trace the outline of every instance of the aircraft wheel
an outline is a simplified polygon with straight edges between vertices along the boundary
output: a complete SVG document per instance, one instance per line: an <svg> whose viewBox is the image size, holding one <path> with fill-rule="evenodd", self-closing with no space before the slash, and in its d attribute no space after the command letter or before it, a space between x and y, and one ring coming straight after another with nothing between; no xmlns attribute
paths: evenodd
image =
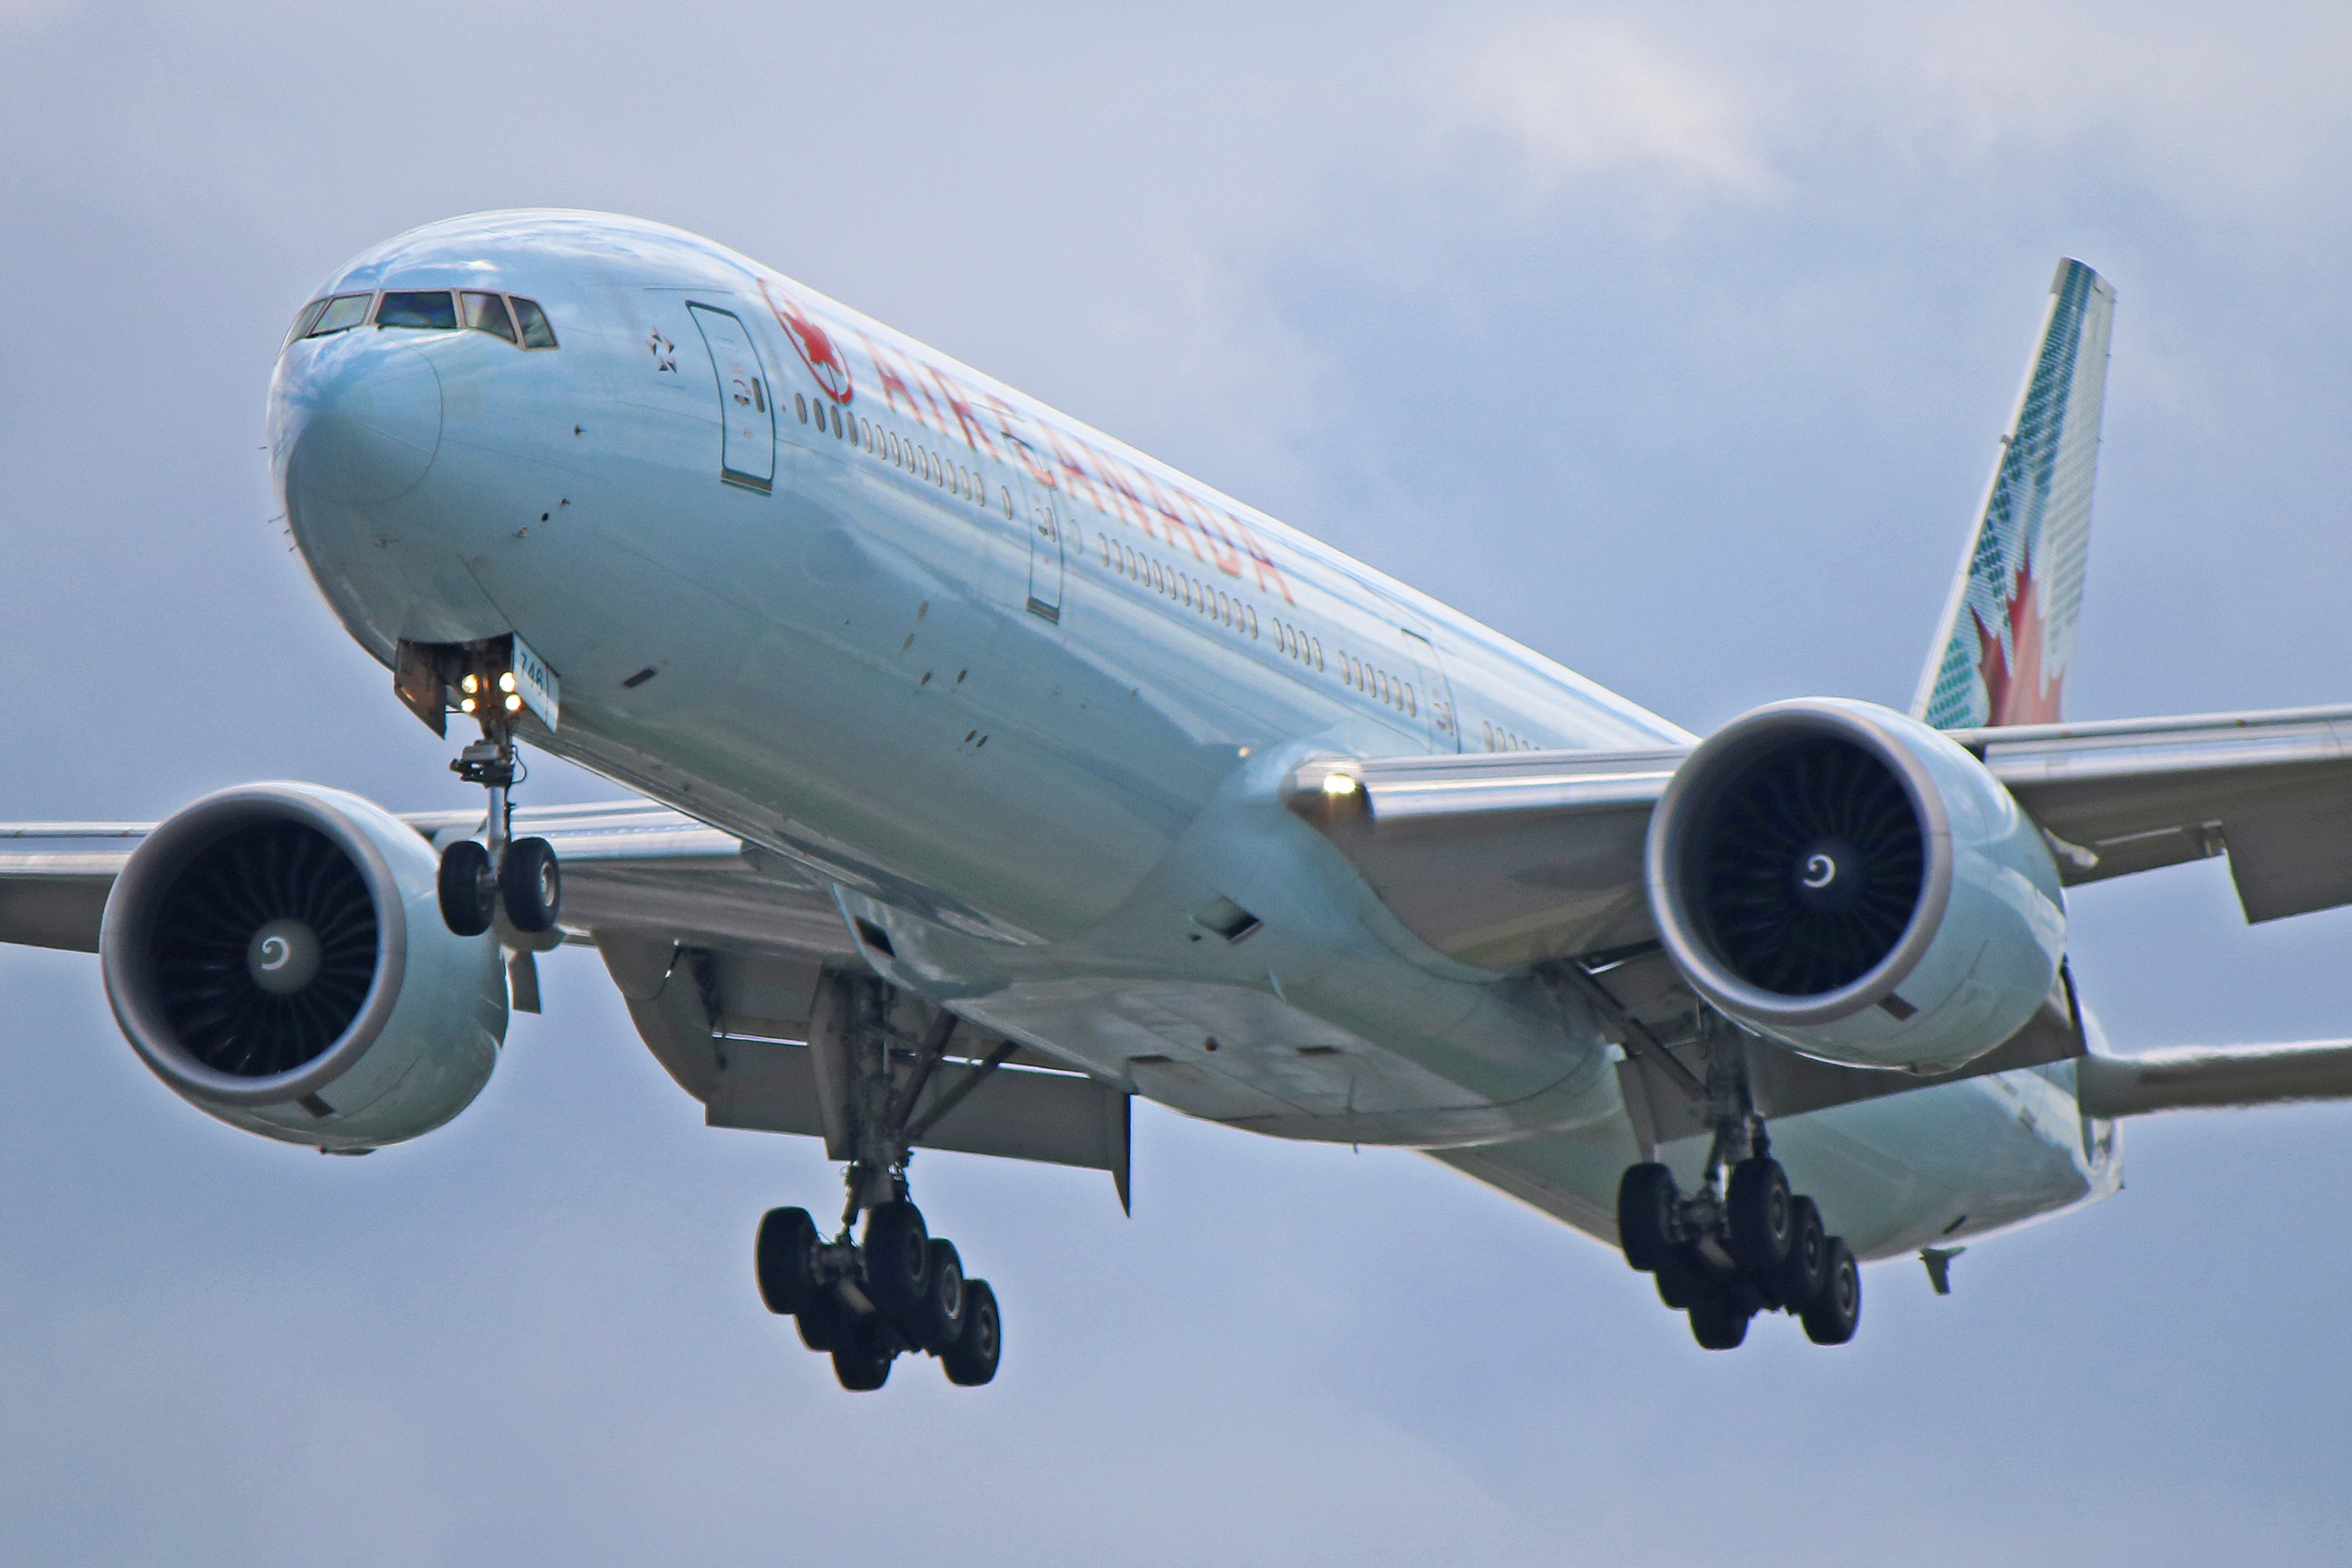
<svg viewBox="0 0 2352 1568"><path fill-rule="evenodd" d="M879 1310L909 1324L918 1321L926 1301L929 1263L929 1237L919 1211L910 1203L897 1201L877 1205L868 1212L863 1244L866 1292Z"/></svg>
<svg viewBox="0 0 2352 1568"><path fill-rule="evenodd" d="M940 1355L949 1381L962 1387L986 1384L995 1375L1001 1354L1001 1320L993 1292L984 1280L970 1279L963 1282L964 1321L961 1335Z"/></svg>
<svg viewBox="0 0 2352 1568"><path fill-rule="evenodd" d="M1713 1351L1737 1348L1744 1340L1750 1316L1728 1292L1708 1291L1688 1308L1688 1317L1694 1338L1702 1348Z"/></svg>
<svg viewBox="0 0 2352 1568"><path fill-rule="evenodd" d="M1848 1342L1856 1331L1861 1305L1858 1263L1843 1237L1832 1237L1827 1240L1823 1288L1799 1311L1807 1337L1817 1344L1832 1345Z"/></svg>
<svg viewBox="0 0 2352 1568"><path fill-rule="evenodd" d="M438 900L445 922L452 933L463 937L478 936L490 929L496 909L497 887L487 849L480 842L466 838L450 844L441 856L437 876Z"/></svg>
<svg viewBox="0 0 2352 1568"><path fill-rule="evenodd" d="M1660 1258L1654 1271L1658 1294L1665 1306L1675 1310L1687 1310L1707 1294L1713 1284L1706 1268L1680 1247L1671 1247Z"/></svg>
<svg viewBox="0 0 2352 1568"><path fill-rule="evenodd" d="M1790 1243L1786 1258L1769 1278L1770 1292L1779 1305L1791 1311L1800 1311L1821 1293L1828 1270L1828 1241L1817 1205L1811 1198L1800 1195L1791 1201Z"/></svg>
<svg viewBox="0 0 2352 1568"><path fill-rule="evenodd" d="M829 1352L852 1344L856 1323L852 1314L845 1308L831 1289L819 1292L801 1306L795 1313L797 1330L804 1346L814 1352Z"/></svg>
<svg viewBox="0 0 2352 1568"><path fill-rule="evenodd" d="M1616 1209L1622 1249L1629 1265L1639 1271L1654 1271L1673 1248L1673 1221L1681 1198L1670 1168L1661 1163L1652 1162L1630 1166L1621 1179Z"/></svg>
<svg viewBox="0 0 2352 1568"><path fill-rule="evenodd" d="M1727 1248L1739 1266L1760 1278L1767 1278L1786 1260L1791 1237L1791 1196L1786 1176L1779 1163L1767 1157L1750 1157L1733 1167L1727 1193Z"/></svg>
<svg viewBox="0 0 2352 1568"><path fill-rule="evenodd" d="M561 876L554 847L544 838L530 837L510 842L499 870L498 889L509 921L519 931L534 934L547 931L556 923L561 903Z"/></svg>
<svg viewBox="0 0 2352 1568"><path fill-rule="evenodd" d="M854 1343L835 1348L832 1352L836 1378L845 1389L855 1391L872 1391L881 1388L887 1380L893 1358L888 1350L875 1343L871 1335L859 1334Z"/></svg>
<svg viewBox="0 0 2352 1568"><path fill-rule="evenodd" d="M939 1237L929 1241L929 1283L925 1298L922 1348L942 1353L961 1337L967 1310L967 1293L959 1254L951 1243Z"/></svg>
<svg viewBox="0 0 2352 1568"><path fill-rule="evenodd" d="M755 1246L755 1267L760 1293L770 1312L780 1314L795 1314L817 1294L818 1283L813 1268L814 1250L820 1239L813 1219L805 1210L794 1207L772 1209L762 1217Z"/></svg>

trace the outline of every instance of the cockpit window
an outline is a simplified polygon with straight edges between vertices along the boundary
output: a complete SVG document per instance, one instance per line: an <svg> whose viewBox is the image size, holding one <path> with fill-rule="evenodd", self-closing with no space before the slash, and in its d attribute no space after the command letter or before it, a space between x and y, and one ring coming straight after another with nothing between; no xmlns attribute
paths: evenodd
<svg viewBox="0 0 2352 1568"><path fill-rule="evenodd" d="M376 324L381 327L399 327L432 330L455 330L457 324L452 293L446 290L387 292L383 297L375 316Z"/></svg>
<svg viewBox="0 0 2352 1568"><path fill-rule="evenodd" d="M284 342L289 344L309 333L330 301L324 299L312 300L302 309Z"/></svg>
<svg viewBox="0 0 2352 1568"><path fill-rule="evenodd" d="M517 341L515 330L509 319L503 297L495 293L467 291L459 295L466 326L469 329L488 332L512 343Z"/></svg>
<svg viewBox="0 0 2352 1568"><path fill-rule="evenodd" d="M334 297L321 302L322 308L314 323L308 328L305 335L313 337L328 335L352 329L365 321L373 298L373 293L359 293Z"/></svg>
<svg viewBox="0 0 2352 1568"><path fill-rule="evenodd" d="M544 312L537 302L519 297L510 297L516 318L520 327L522 346L528 349L554 349L559 346L555 334Z"/></svg>

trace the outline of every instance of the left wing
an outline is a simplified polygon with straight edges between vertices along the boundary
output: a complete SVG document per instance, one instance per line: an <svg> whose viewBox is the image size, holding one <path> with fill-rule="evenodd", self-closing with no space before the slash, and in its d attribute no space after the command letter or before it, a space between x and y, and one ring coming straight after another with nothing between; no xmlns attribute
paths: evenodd
<svg viewBox="0 0 2352 1568"><path fill-rule="evenodd" d="M1654 939L1642 856L1650 813L1687 748L1633 752L1534 752L1369 760L1318 758L1297 768L1285 784L1286 804L1332 839L1407 930L1446 956L1506 973ZM2072 885L2226 853L2248 920L2264 921L2352 902L2352 706L2263 712L1954 731L1951 738L1978 756L2050 837L2063 879Z"/></svg>

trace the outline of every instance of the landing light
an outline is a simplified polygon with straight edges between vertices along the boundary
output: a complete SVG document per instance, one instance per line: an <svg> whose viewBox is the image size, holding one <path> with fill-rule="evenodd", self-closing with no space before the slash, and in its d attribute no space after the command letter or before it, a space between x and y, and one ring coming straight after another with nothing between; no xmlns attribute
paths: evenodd
<svg viewBox="0 0 2352 1568"><path fill-rule="evenodd" d="M517 689L516 677L510 670L500 675L498 682L499 690L506 693L514 693Z"/></svg>
<svg viewBox="0 0 2352 1568"><path fill-rule="evenodd" d="M521 698L518 695L508 695L504 700L505 710L511 713L520 711L523 705Z"/></svg>
<svg viewBox="0 0 2352 1568"><path fill-rule="evenodd" d="M478 692L480 689L480 681L478 676L467 673L461 681L461 690L469 695Z"/></svg>
<svg viewBox="0 0 2352 1568"><path fill-rule="evenodd" d="M467 714L473 714L477 710L477 703L475 699L471 697L463 698L458 706L461 712Z"/></svg>
<svg viewBox="0 0 2352 1568"><path fill-rule="evenodd" d="M1357 781L1349 775L1333 772L1326 775L1322 784L1323 793L1334 796L1343 796L1352 794L1358 787Z"/></svg>

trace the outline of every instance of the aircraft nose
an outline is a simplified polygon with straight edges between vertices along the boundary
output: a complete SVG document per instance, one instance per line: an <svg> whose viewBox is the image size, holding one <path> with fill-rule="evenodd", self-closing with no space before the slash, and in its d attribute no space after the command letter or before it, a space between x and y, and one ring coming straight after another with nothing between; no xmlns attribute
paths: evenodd
<svg viewBox="0 0 2352 1568"><path fill-rule="evenodd" d="M364 328L297 346L308 361L281 374L277 402L278 444L289 494L366 507L393 501L416 486L430 469L437 451L442 424L442 395L437 374L424 354L372 329Z"/></svg>

